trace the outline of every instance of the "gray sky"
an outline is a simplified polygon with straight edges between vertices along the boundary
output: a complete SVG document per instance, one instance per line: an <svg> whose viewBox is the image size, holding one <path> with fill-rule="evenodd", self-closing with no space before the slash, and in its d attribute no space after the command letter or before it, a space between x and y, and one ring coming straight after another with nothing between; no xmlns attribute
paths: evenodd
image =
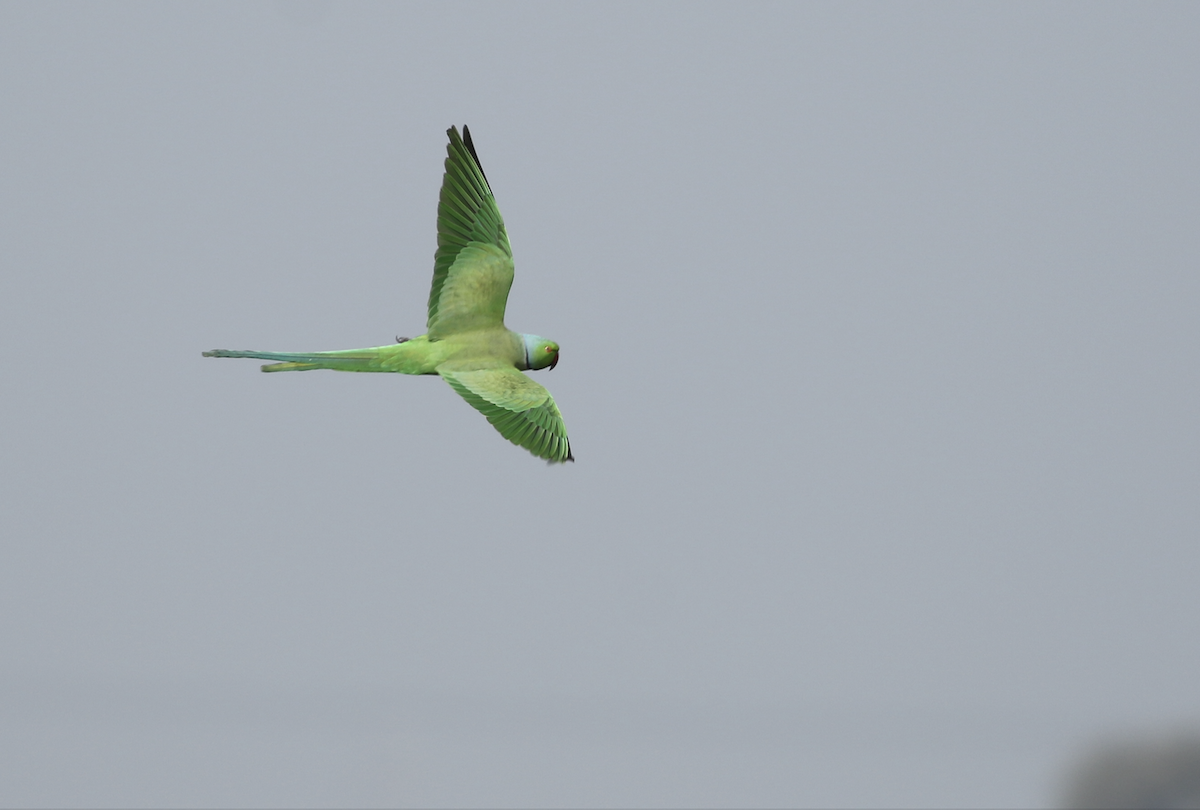
<svg viewBox="0 0 1200 810"><path fill-rule="evenodd" d="M1200 120L1197 4L547 5L344 5L0 4L0 409L5 427L0 454L0 805L621 805L1030 806L1055 802L1063 770L1094 738L1200 722L1200 384ZM468 123L511 234L518 268L507 323L563 344L558 370L537 374L563 408L578 463L552 469L509 444L437 378L321 373L262 376L255 362L202 360L206 348L313 350L378 345L423 331L447 127Z"/></svg>

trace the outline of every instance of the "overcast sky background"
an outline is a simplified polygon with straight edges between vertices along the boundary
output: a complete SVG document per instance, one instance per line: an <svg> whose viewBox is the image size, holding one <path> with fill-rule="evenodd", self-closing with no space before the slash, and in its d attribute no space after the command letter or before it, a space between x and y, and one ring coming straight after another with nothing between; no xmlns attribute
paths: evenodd
<svg viewBox="0 0 1200 810"><path fill-rule="evenodd" d="M1058 801L1064 768L1105 735L1188 727L1200 720L1200 103L1200 4L341 5L315 4L0 4L0 52L0 804L34 806L607 805L1038 806ZM510 232L517 265L507 324L563 344L558 370L538 373L563 410L578 463L552 468L511 446L438 378L317 373L262 376L257 362L201 359L207 348L318 350L378 345L423 332L447 127L468 123Z"/></svg>

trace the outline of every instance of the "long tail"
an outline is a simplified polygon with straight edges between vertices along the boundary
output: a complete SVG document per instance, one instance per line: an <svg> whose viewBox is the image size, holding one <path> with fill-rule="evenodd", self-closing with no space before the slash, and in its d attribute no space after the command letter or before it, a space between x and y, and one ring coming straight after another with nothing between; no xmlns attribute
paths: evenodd
<svg viewBox="0 0 1200 810"><path fill-rule="evenodd" d="M263 372L292 371L300 371L318 369L329 369L345 371L383 371L379 366L377 353L369 350L356 350L304 353L267 352L217 349L202 353L204 357L248 358L278 361L261 367Z"/></svg>

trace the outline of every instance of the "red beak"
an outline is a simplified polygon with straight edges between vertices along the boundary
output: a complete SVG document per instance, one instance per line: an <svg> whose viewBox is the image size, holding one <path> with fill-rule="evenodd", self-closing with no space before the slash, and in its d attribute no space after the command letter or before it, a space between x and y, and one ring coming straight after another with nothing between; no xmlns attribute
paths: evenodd
<svg viewBox="0 0 1200 810"><path fill-rule="evenodd" d="M553 370L557 364L559 360L559 353L556 352L552 361L549 367L550 370Z"/></svg>

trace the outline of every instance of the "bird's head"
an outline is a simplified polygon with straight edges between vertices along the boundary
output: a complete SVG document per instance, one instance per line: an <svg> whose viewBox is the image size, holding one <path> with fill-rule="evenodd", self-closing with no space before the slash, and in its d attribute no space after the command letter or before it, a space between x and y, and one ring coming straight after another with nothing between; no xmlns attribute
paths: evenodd
<svg viewBox="0 0 1200 810"><path fill-rule="evenodd" d="M534 335L523 335L524 341L527 369L534 370L546 368L554 369L559 359L559 346L556 342Z"/></svg>

